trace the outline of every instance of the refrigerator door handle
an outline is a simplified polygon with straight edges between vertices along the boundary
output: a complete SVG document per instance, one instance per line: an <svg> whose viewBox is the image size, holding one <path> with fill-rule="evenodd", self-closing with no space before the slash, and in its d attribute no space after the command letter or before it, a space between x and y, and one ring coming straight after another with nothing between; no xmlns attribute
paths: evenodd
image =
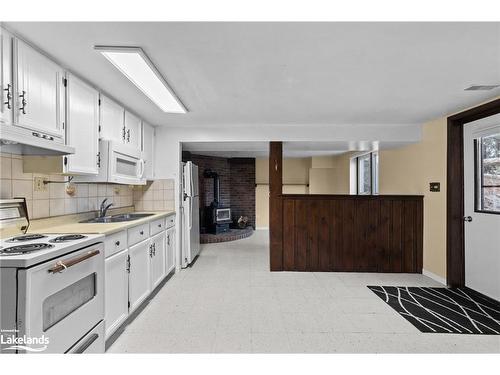
<svg viewBox="0 0 500 375"><path fill-rule="evenodd" d="M191 230L193 226L193 205L192 196L189 200L189 229Z"/></svg>

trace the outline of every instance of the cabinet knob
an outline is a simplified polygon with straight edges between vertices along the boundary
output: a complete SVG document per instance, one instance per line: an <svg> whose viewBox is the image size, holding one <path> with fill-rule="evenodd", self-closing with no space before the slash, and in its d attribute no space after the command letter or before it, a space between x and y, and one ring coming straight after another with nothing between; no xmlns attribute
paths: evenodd
<svg viewBox="0 0 500 375"><path fill-rule="evenodd" d="M144 235L144 231L140 231L140 235Z"/></svg>
<svg viewBox="0 0 500 375"><path fill-rule="evenodd" d="M160 229L162 225L160 224L158 224L158 226Z"/></svg>
<svg viewBox="0 0 500 375"><path fill-rule="evenodd" d="M120 241L116 241L115 244L117 246L121 245L120 244Z"/></svg>

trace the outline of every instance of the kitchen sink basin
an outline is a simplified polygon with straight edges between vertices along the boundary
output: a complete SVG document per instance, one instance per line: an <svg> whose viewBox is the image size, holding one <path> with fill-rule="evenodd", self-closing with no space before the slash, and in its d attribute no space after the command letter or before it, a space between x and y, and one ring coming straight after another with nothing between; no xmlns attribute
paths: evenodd
<svg viewBox="0 0 500 375"><path fill-rule="evenodd" d="M149 213L129 213L127 214L120 214L111 216L99 217L94 218L85 220L84 221L80 221L80 223L110 223L130 221L136 220L154 215L155 214Z"/></svg>

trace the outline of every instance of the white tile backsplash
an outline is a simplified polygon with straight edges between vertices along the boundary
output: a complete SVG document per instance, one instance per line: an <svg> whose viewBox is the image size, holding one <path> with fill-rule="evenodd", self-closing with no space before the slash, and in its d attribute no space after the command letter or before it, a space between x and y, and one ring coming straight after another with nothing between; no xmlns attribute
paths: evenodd
<svg viewBox="0 0 500 375"><path fill-rule="evenodd" d="M76 191L72 196L66 193L67 176L59 175L48 175L27 173L23 173L23 160L21 155L13 155L3 152L0 156L0 180L1 186L0 199L8 199L14 197L26 197L30 217L35 218L49 217L97 210L102 200L108 197L108 203L113 203L114 208L134 206L133 187L127 185L107 184L72 184ZM49 183L45 191L34 191L34 176L46 177L51 181L63 182L61 183ZM142 198L142 187L139 187L137 199Z"/></svg>

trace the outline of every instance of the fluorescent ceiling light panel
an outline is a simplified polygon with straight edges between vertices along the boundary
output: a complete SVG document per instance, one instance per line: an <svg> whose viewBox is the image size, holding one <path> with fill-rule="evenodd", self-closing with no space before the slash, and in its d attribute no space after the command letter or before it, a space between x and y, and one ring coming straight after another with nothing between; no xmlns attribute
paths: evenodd
<svg viewBox="0 0 500 375"><path fill-rule="evenodd" d="M187 110L177 97L148 57L140 47L118 47L96 46L93 48L100 53L107 59L122 73L133 83L152 101L165 112L170 113L186 113Z"/></svg>

